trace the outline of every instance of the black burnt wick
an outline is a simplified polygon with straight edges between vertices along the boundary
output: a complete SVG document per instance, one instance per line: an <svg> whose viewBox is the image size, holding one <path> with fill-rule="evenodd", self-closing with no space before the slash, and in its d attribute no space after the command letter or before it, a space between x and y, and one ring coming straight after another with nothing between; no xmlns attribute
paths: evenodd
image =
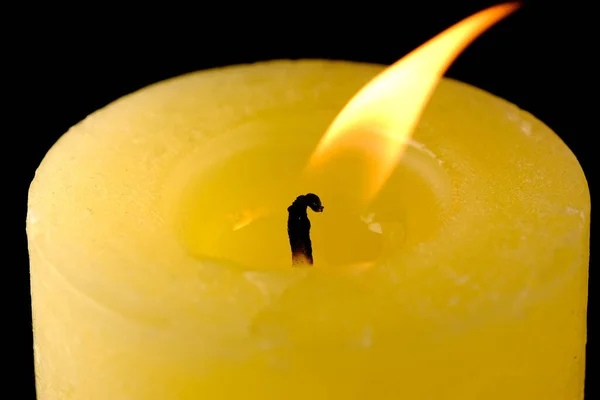
<svg viewBox="0 0 600 400"><path fill-rule="evenodd" d="M287 207L289 212L287 229L292 253L292 265L313 264L312 246L310 236L310 232L311 224L307 215L307 206L316 212L323 212L324 207L322 206L320 198L316 195L311 193L297 197L291 206Z"/></svg>

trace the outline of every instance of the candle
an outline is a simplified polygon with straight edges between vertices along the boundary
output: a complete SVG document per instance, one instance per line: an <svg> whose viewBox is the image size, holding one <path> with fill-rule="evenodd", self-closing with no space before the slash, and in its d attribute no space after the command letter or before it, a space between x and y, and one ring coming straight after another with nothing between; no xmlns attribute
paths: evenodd
<svg viewBox="0 0 600 400"><path fill-rule="evenodd" d="M484 91L447 78L437 82L448 63L469 40L515 7L498 6L464 21L385 71L383 66L318 60L269 62L198 72L157 84L119 100L74 126L46 155L31 186L27 224L30 253L37 389L40 400L291 399L581 399L583 390L590 201L586 180L575 157L552 131L532 115ZM290 203L309 192L318 195L325 208L321 214L308 209L314 264L305 268L293 267L286 224Z"/></svg>

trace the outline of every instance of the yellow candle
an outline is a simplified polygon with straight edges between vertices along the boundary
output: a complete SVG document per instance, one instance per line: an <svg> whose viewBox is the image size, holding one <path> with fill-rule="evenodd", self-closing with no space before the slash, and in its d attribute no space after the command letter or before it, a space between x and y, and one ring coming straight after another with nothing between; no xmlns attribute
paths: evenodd
<svg viewBox="0 0 600 400"><path fill-rule="evenodd" d="M356 211L341 201L363 177L329 168L320 181L301 175L319 143L332 122L356 92L380 72L383 66L346 62L309 60L267 62L195 73L159 83L128 96L95 113L70 130L46 155L30 188L28 220L38 399L45 400L349 399L572 400L583 398L590 199L585 177L574 155L546 125L518 107L472 86L449 79L440 81L397 165L369 205ZM315 262L313 268L292 268L286 228L287 208L298 194L317 192L325 205L324 214L310 214Z"/></svg>

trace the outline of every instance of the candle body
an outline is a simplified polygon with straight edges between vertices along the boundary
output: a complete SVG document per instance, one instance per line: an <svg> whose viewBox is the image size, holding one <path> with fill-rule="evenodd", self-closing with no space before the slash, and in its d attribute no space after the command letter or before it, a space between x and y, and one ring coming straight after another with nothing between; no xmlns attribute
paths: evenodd
<svg viewBox="0 0 600 400"><path fill-rule="evenodd" d="M42 400L286 399L521 399L574 400L583 398L590 202L586 180L573 154L547 126L514 105L468 85L444 78L428 105L404 157L366 224L377 223L375 244L338 240L333 233L340 223L327 222L330 208L324 195L325 214L311 217L316 267L306 270L282 265L289 259L284 210L301 191L289 177L302 168L324 131L351 96L384 67L374 65L320 61L281 61L202 72L159 83L119 100L73 127L49 152L37 172L30 191L27 227L29 241L38 398ZM365 258L361 249L385 254L364 268L344 267L342 253ZM244 235L245 219L267 215L270 222ZM350 180L330 183L333 187L353 184Z"/></svg>

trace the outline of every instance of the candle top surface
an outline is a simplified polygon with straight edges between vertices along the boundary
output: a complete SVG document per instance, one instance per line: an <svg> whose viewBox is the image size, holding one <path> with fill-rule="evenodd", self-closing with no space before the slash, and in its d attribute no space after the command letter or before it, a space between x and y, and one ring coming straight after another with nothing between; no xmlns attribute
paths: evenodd
<svg viewBox="0 0 600 400"><path fill-rule="evenodd" d="M322 197L328 212L311 217L316 259L323 263L310 270L291 268L285 223L287 205L300 193L322 193L294 179L330 123L356 91L385 67L378 65L336 61L304 60L267 62L192 73L152 85L120 99L94 113L69 130L48 153L37 172L30 190L27 227L30 244L64 279L101 305L155 324L167 320L174 304L192 314L202 311L197 305L219 292L219 287L227 282L256 300L238 306L243 313L265 300L260 281L271 280L268 290L279 290L315 274L329 275L352 270L349 280L364 272L373 285L384 283L411 296L426 284L443 286L441 259L450 264L469 248L479 249L463 272L477 279L480 287L511 291L512 269L503 280L492 282L508 262L527 267L536 263L524 249L559 251L566 242L580 240L580 229L589 218L590 203L585 177L574 155L546 125L514 105L475 87L446 78L441 81L425 110L402 161L371 212L361 216L361 230L344 215L344 205L334 201L337 188L353 184L347 176L326 183ZM415 284L426 268L439 268L440 281ZM531 243L531 236L548 234L544 241ZM343 259L347 247L354 248L351 259ZM488 264L485 271L473 269L477 262ZM550 281L558 282L565 271L557 271ZM155 304L151 315L147 312L146 302ZM416 261L423 269L410 268ZM506 261L495 265L494 258ZM555 233L567 226L563 235Z"/></svg>

